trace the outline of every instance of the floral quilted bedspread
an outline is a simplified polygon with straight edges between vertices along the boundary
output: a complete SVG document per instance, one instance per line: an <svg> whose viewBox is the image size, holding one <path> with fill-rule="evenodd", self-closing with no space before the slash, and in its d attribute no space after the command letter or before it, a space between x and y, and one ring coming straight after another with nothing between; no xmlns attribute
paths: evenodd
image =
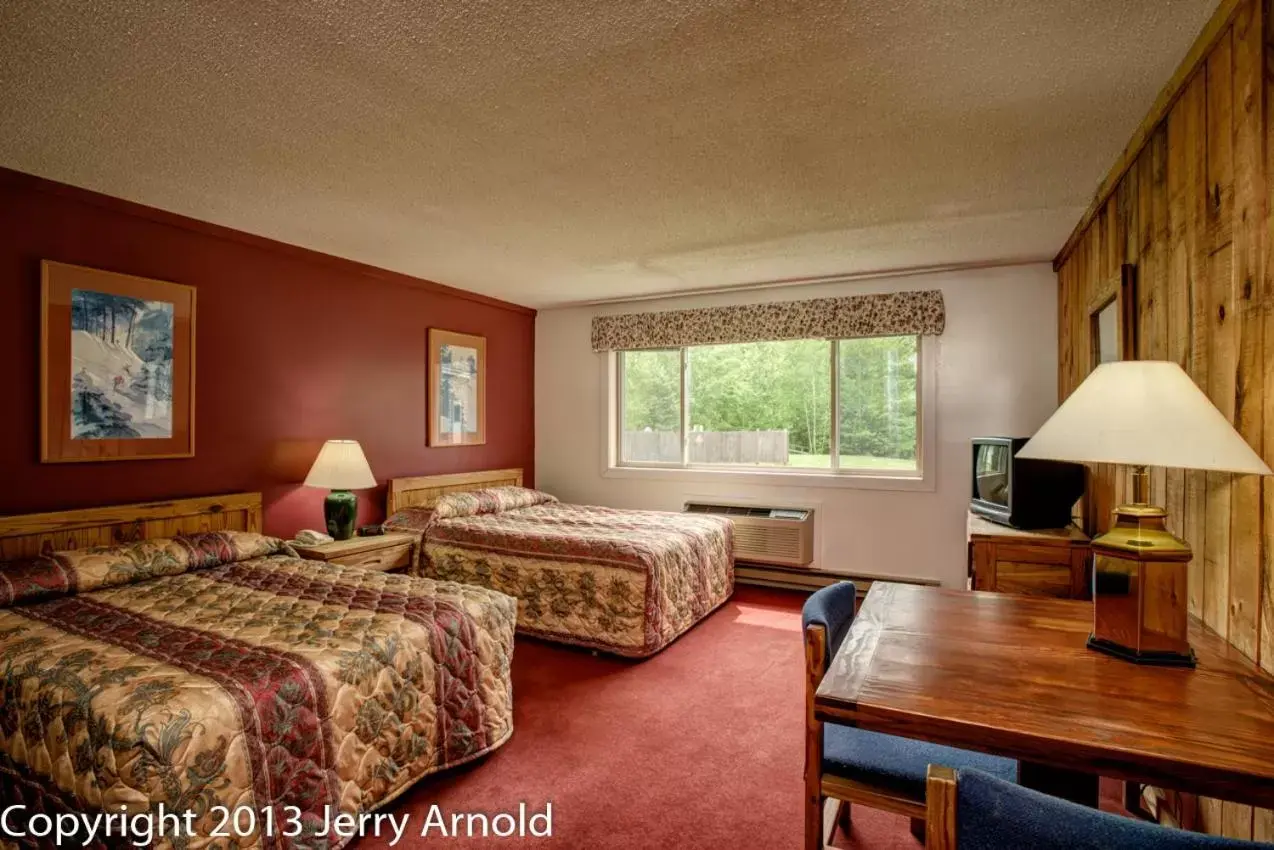
<svg viewBox="0 0 1274 850"><path fill-rule="evenodd" d="M426 774L473 759L500 746L512 734L511 660L516 613L514 599L484 588L300 560L284 542L238 531L198 535L0 564L0 778L0 800L55 815L64 812L193 812L193 838L180 834L155 840L159 847L336 847L344 841L322 835L327 814L373 810ZM253 809L255 826L245 814L227 825L224 813Z"/></svg>
<svg viewBox="0 0 1274 850"><path fill-rule="evenodd" d="M549 495L519 488L494 488L474 493L448 494L429 512L411 511L390 520L396 529L411 528L424 535L414 570L422 576L484 586L519 598L518 630L531 635L638 658L653 654L681 635L729 598L735 585L732 552L733 524L728 519L707 515L624 510L563 504Z"/></svg>

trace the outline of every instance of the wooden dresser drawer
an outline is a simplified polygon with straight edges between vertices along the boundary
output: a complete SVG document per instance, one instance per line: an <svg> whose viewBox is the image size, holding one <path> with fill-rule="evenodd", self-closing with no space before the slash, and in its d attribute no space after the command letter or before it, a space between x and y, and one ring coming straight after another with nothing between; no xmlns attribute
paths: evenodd
<svg viewBox="0 0 1274 850"><path fill-rule="evenodd" d="M360 537L314 545L294 544L296 551L303 558L382 571L389 571L407 568L411 565L416 539L415 535L391 532L381 535Z"/></svg>
<svg viewBox="0 0 1274 850"><path fill-rule="evenodd" d="M1000 543L995 546L995 555L997 562L1015 562L1027 564L1039 564L1068 565L1071 561L1072 553L1070 547L1035 545L1009 544Z"/></svg>
<svg viewBox="0 0 1274 850"><path fill-rule="evenodd" d="M970 514L968 534L969 585L977 590L1039 596L1085 599L1090 597L1089 580L1090 551L1088 538L1076 527L1039 530L1019 530L993 524Z"/></svg>
<svg viewBox="0 0 1274 850"><path fill-rule="evenodd" d="M1070 563L1056 564L998 560L995 565L996 589L1000 592L1063 598L1071 598L1073 581Z"/></svg>
<svg viewBox="0 0 1274 850"><path fill-rule="evenodd" d="M405 568L410 565L412 550L412 544L403 544L396 546L336 557L330 562L348 566L354 566L383 571L389 571Z"/></svg>

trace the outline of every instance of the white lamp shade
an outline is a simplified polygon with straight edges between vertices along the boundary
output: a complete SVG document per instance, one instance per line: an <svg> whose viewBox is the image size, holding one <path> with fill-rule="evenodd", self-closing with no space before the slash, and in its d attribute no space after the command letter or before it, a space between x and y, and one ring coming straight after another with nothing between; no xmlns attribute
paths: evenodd
<svg viewBox="0 0 1274 850"><path fill-rule="evenodd" d="M375 479L359 443L353 440L328 440L321 449L304 482L308 486L337 490L369 489L376 486Z"/></svg>
<svg viewBox="0 0 1274 850"><path fill-rule="evenodd" d="M1121 361L1099 365L1080 385L1017 454L1021 458L1153 466L1270 475L1271 470L1177 363L1164 361Z"/></svg>

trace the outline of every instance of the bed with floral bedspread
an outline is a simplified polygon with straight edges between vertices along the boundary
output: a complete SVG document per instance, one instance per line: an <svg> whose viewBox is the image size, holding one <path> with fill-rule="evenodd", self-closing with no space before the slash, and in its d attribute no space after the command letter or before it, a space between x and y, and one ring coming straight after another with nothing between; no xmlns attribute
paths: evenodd
<svg viewBox="0 0 1274 850"><path fill-rule="evenodd" d="M413 572L426 577L482 585L519 598L518 630L527 635L642 658L661 650L727 600L733 592L732 521L721 517L562 504L551 495L518 486L445 494L431 509L407 508L388 519L387 528L421 534Z"/></svg>
<svg viewBox="0 0 1274 850"><path fill-rule="evenodd" d="M427 774L474 759L502 745L512 733L511 654L517 607L513 599L489 589L301 560L280 540L244 532L212 533L0 563L0 799L33 812L157 812L194 812L195 838L163 838L157 846L335 848L346 840L319 836L327 813L369 811L385 803ZM257 826L243 813L228 837L210 837L223 816L216 807L253 809Z"/></svg>

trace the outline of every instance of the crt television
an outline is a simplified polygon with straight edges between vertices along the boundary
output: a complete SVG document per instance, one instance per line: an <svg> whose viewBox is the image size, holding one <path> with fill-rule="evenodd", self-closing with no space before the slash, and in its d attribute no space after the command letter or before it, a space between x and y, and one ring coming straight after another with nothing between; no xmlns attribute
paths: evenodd
<svg viewBox="0 0 1274 850"><path fill-rule="evenodd" d="M1015 456L1029 438L1001 437L979 437L972 440L972 494L970 507L973 512L994 522L1021 529L1060 528L1070 524L1073 504L1084 494L1084 467L1079 464L1057 461L1020 459Z"/></svg>

